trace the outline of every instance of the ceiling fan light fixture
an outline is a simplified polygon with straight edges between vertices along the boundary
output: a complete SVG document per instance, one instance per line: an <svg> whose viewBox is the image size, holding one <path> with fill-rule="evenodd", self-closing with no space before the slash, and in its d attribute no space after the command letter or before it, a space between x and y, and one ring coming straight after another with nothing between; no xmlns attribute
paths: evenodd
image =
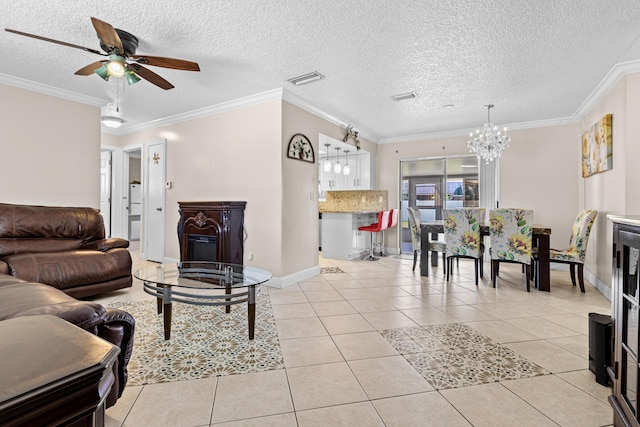
<svg viewBox="0 0 640 427"><path fill-rule="evenodd" d="M125 68L125 61L124 57L117 55L111 55L107 67L110 76L118 78L122 78L125 74L126 69Z"/></svg>
<svg viewBox="0 0 640 427"><path fill-rule="evenodd" d="M103 125L110 128L117 128L121 126L124 122L124 120L120 118L111 116L103 116L101 119Z"/></svg>
<svg viewBox="0 0 640 427"><path fill-rule="evenodd" d="M133 71L128 69L126 73L125 74L125 78L128 84L128 85L132 85L140 81L141 80Z"/></svg>
<svg viewBox="0 0 640 427"><path fill-rule="evenodd" d="M93 71L98 75L103 79L103 80L108 81L110 76L109 73L108 68L106 64L103 64L102 66L95 70Z"/></svg>

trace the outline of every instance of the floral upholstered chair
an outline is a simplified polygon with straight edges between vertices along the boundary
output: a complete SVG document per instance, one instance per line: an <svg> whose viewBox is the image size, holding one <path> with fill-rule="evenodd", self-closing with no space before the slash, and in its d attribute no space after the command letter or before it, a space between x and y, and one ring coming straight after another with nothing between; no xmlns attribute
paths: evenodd
<svg viewBox="0 0 640 427"><path fill-rule="evenodd" d="M525 266L526 280L526 291L530 292L530 285L532 250L532 231L533 211L522 209L499 209L490 211L491 266L492 285L495 289L499 268L499 262L519 263Z"/></svg>
<svg viewBox="0 0 640 427"><path fill-rule="evenodd" d="M421 249L421 226L420 228L421 218L418 208L408 207L408 214L409 228L410 230L414 256L413 261L413 266L412 270L415 271L417 260L417 256ZM440 241L429 241L429 251L436 252L441 252L443 257L443 263L446 275L446 246L444 242Z"/></svg>
<svg viewBox="0 0 640 427"><path fill-rule="evenodd" d="M478 208L464 208L460 209L443 209L444 221L444 230L447 260L447 280L449 280L454 258L469 258L474 259L475 265L475 284L478 285L478 276L483 277L483 270L482 259L484 246L482 245L481 234L481 228L484 221L484 209Z"/></svg>
<svg viewBox="0 0 640 427"><path fill-rule="evenodd" d="M563 250L550 249L550 262L569 264L572 284L576 287L575 272L575 266L578 265L578 280L581 292L585 293L583 273L583 269L586 253L587 245L591 229L597 215L597 210L583 210L578 213L573 225L568 248ZM534 260L537 260L537 254L534 253Z"/></svg>

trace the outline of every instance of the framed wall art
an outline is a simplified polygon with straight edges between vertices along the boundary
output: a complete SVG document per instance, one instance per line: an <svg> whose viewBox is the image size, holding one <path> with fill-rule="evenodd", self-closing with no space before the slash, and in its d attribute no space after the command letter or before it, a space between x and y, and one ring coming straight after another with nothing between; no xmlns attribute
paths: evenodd
<svg viewBox="0 0 640 427"><path fill-rule="evenodd" d="M582 176L585 177L612 169L612 114L607 114L590 128L583 133L582 138Z"/></svg>
<svg viewBox="0 0 640 427"><path fill-rule="evenodd" d="M305 135L301 134L295 134L290 140L288 146L287 153L287 157L311 163L315 163L315 154L312 145L309 140Z"/></svg>

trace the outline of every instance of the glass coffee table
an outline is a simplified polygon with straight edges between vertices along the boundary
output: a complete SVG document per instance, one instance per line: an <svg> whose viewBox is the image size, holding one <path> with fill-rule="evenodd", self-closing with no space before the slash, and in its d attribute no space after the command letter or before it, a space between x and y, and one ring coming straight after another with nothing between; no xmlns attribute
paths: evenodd
<svg viewBox="0 0 640 427"><path fill-rule="evenodd" d="M225 306L226 313L230 312L231 305L247 302L248 312L248 329L249 339L253 341L254 335L256 294L259 290L259 286L273 277L270 272L259 268L228 263L195 261L191 262L173 263L147 267L134 272L134 277L144 282L144 292L157 298L157 304L158 314L163 314L165 340L170 339L172 310L172 303L177 302L196 305L219 306Z"/></svg>

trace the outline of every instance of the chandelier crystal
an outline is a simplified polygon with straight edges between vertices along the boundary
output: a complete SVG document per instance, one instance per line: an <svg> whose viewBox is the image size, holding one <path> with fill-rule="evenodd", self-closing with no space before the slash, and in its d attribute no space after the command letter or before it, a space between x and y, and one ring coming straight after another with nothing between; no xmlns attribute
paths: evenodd
<svg viewBox="0 0 640 427"><path fill-rule="evenodd" d="M482 130L478 129L475 133L471 133L468 145L470 151L475 153L479 159L483 160L488 163L501 156L503 150L509 147L511 139L505 126L501 132L490 120L490 111L495 105L489 104L484 106L487 108L487 123L485 123Z"/></svg>

